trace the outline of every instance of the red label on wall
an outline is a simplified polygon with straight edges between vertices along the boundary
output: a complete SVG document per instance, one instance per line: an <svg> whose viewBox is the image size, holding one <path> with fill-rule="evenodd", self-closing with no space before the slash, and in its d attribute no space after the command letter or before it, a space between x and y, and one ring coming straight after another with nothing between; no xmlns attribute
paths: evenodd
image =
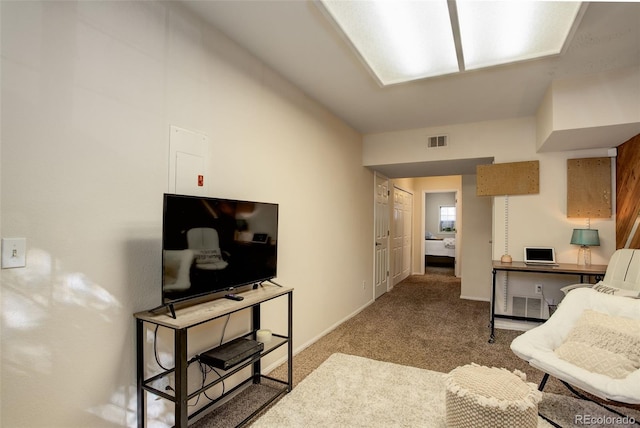
<svg viewBox="0 0 640 428"><path fill-rule="evenodd" d="M199 187L203 187L204 183L203 184L204 180L204 179L203 175L198 175L198 185Z"/></svg>

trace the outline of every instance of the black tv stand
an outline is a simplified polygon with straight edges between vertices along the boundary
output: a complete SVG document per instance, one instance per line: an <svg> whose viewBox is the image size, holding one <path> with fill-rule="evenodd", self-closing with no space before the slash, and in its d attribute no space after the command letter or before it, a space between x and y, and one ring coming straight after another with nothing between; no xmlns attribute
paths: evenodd
<svg viewBox="0 0 640 428"><path fill-rule="evenodd" d="M147 417L147 394L152 394L174 403L175 407L175 428L187 428L189 420L201 414L215 405L230 399L244 388L263 382L276 385L269 397L259 403L259 407L237 425L242 426L248 423L271 403L292 390L293 386L293 363L292 330L293 288L266 285L239 293L245 299L238 301L221 298L190 306L178 307L173 314L164 313L155 313L151 310L134 314L136 321L137 385L137 404L138 428L146 427ZM195 391L188 391L187 372L188 365L197 358L188 355L187 339L190 328L202 325L209 321L221 318L239 311L248 310L251 320L251 328L241 337L256 340L257 332L261 327L261 305L269 301L287 295L288 308L287 315L287 331L285 335L274 333L270 342L264 345L265 349L221 373L221 377L210 380ZM175 367L167 369L155 366L155 370L149 370L149 358L145 359L145 350L149 351L151 336L145 333L156 326L163 326L173 331ZM188 400L207 391L245 368L250 368L239 384L201 408L189 414ZM287 380L275 379L262 373L261 360L265 355L286 346L287 352ZM163 306L168 308L174 305Z"/></svg>
<svg viewBox="0 0 640 428"><path fill-rule="evenodd" d="M271 279L270 279L263 281L263 282L259 284L262 285L262 283L267 282L279 287L284 288L284 286L280 284L279 284Z"/></svg>
<svg viewBox="0 0 640 428"><path fill-rule="evenodd" d="M174 305L172 304L174 303L171 303L167 305L167 307L170 312L173 319L177 319L177 318Z"/></svg>
<svg viewBox="0 0 640 428"><path fill-rule="evenodd" d="M154 314L158 314L163 310L162 312L167 313L164 311L168 311L173 319L176 319L176 313L174 305L174 303L170 303L162 305L161 305L148 311L150 313Z"/></svg>

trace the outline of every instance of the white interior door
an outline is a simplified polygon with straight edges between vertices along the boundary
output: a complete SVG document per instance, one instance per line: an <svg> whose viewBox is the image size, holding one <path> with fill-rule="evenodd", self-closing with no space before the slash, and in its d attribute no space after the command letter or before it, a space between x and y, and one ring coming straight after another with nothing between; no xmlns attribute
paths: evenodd
<svg viewBox="0 0 640 428"><path fill-rule="evenodd" d="M398 283L409 276L411 269L412 205L413 195L407 191L394 187L393 192L393 213L392 236L392 284L394 285Z"/></svg>
<svg viewBox="0 0 640 428"><path fill-rule="evenodd" d="M403 261L403 240L404 218L404 211L403 207L404 203L404 195L398 188L394 187L393 192L393 214L391 232L392 237L391 242L391 269L392 285L394 285L401 281Z"/></svg>
<svg viewBox="0 0 640 428"><path fill-rule="evenodd" d="M376 173L375 176L375 201L374 220L375 230L374 271L374 298L376 299L388 291L389 279L389 186L389 179Z"/></svg>
<svg viewBox="0 0 640 428"><path fill-rule="evenodd" d="M403 228L403 256L402 273L401 278L404 279L410 275L411 271L412 249L412 224L413 202L413 194L404 191L405 194L403 208L404 209L403 218L404 223Z"/></svg>

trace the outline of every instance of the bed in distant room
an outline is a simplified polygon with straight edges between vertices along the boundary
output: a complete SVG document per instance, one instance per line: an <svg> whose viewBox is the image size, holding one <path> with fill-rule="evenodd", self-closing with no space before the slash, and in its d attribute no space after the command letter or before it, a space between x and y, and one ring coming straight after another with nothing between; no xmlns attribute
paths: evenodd
<svg viewBox="0 0 640 428"><path fill-rule="evenodd" d="M455 266L455 238L432 238L430 239L425 239L425 266Z"/></svg>

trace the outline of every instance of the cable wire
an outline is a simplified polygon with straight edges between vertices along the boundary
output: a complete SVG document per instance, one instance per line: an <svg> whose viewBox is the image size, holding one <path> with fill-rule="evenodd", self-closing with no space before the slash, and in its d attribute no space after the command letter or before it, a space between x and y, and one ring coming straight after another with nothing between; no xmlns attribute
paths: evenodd
<svg viewBox="0 0 640 428"><path fill-rule="evenodd" d="M230 319L231 314L228 314L226 318L225 324L224 324L220 341L220 344L218 345L222 345L223 343L224 337L226 330L228 324Z"/></svg>
<svg viewBox="0 0 640 428"><path fill-rule="evenodd" d="M156 326L154 332L154 347L153 345L154 351L154 355L156 362L160 368L166 371L170 370L169 369L169 368L164 367L161 363L159 358L157 346L158 341L157 338L158 328L159 330L160 325L156 324Z"/></svg>

